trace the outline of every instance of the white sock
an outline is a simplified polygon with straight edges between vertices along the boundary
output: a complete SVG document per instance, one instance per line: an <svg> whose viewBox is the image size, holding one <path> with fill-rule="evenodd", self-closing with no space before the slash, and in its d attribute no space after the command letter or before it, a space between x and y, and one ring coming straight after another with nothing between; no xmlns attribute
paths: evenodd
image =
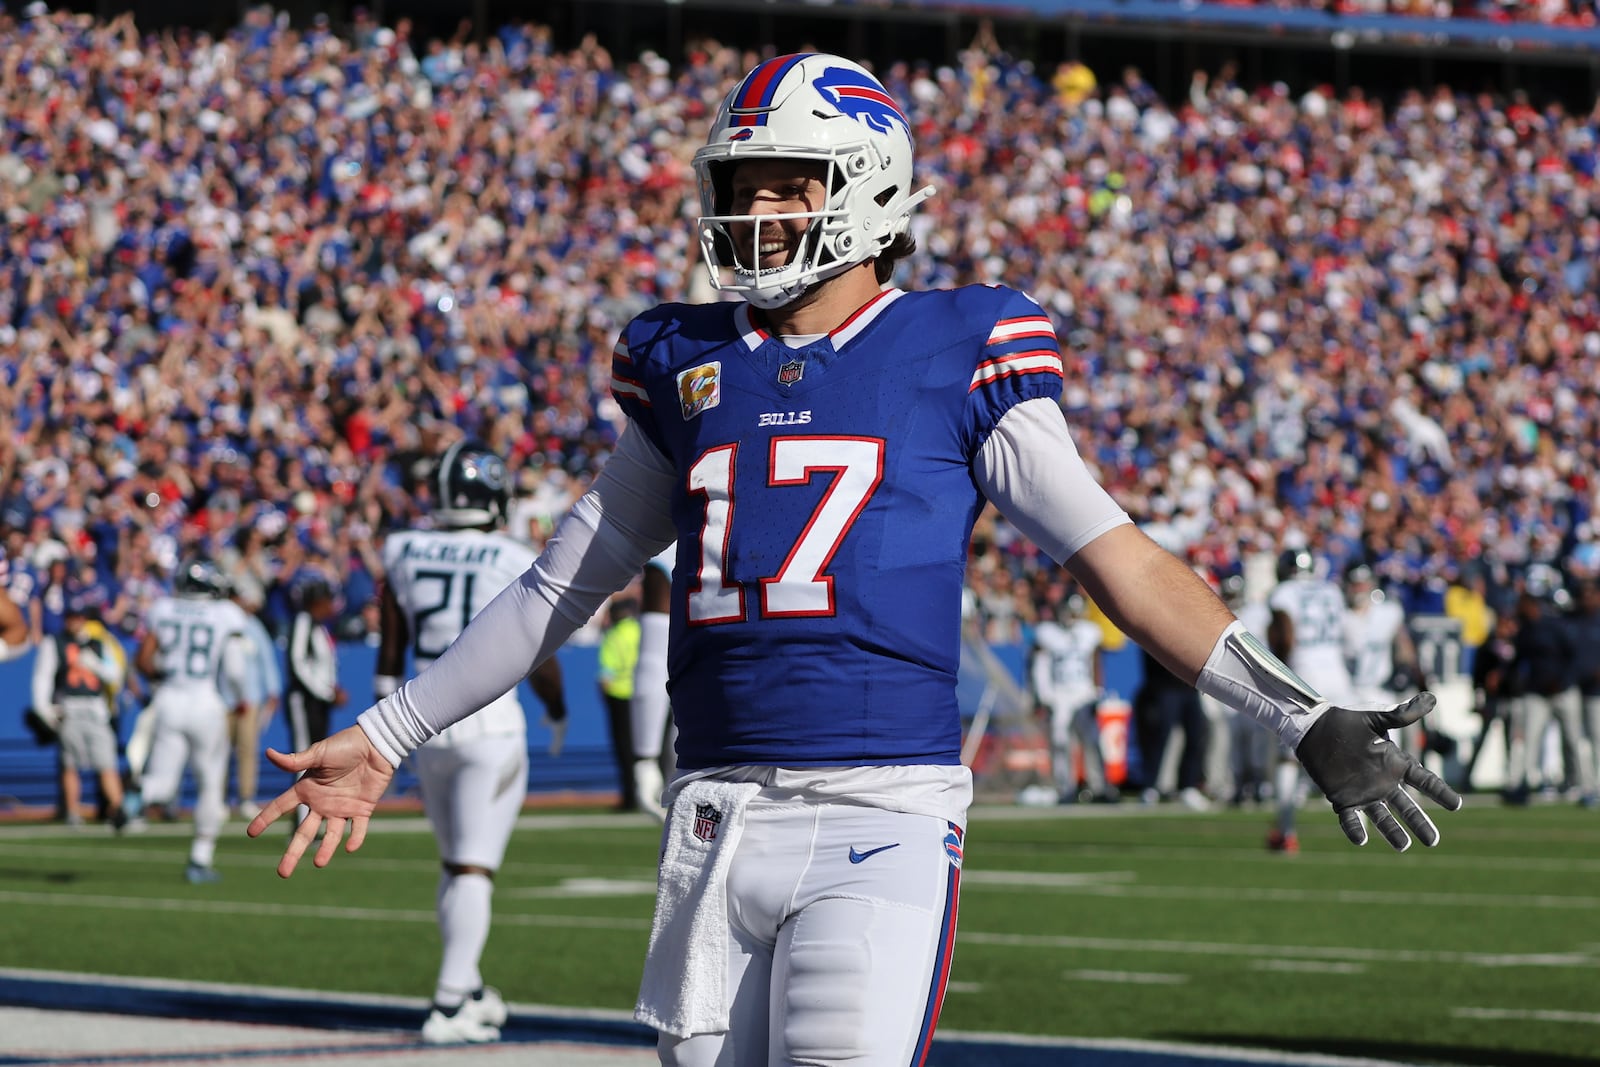
<svg viewBox="0 0 1600 1067"><path fill-rule="evenodd" d="M190 854L190 862L196 866L208 868L213 866L216 843L216 837L203 837L197 836L192 840Z"/></svg>
<svg viewBox="0 0 1600 1067"><path fill-rule="evenodd" d="M1295 815L1299 802L1300 767L1296 764L1282 761L1276 769L1275 782L1279 829L1286 834L1295 831Z"/></svg>
<svg viewBox="0 0 1600 1067"><path fill-rule="evenodd" d="M443 949L434 998L442 1007L454 1007L483 985L479 965L490 927L493 884L489 876L473 873L457 875L443 872L440 879L437 904L437 914Z"/></svg>

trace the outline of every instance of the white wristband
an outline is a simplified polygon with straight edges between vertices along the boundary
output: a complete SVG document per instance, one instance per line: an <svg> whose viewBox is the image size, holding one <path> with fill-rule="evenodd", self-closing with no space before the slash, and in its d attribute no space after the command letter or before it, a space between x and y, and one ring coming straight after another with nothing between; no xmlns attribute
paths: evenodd
<svg viewBox="0 0 1600 1067"><path fill-rule="evenodd" d="M1226 705L1251 716L1274 731L1292 749L1296 748L1308 729L1330 706L1327 701L1291 670L1236 620L1226 628L1215 644L1196 682L1196 688Z"/></svg>
<svg viewBox="0 0 1600 1067"><path fill-rule="evenodd" d="M29 650L31 643L25 642L15 645L8 644L4 639L0 639L0 662L7 662L19 658Z"/></svg>

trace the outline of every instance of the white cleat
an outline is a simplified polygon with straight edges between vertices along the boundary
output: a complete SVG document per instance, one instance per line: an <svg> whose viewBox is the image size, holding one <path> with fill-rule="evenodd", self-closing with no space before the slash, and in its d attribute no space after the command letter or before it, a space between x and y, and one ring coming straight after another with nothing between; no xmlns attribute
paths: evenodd
<svg viewBox="0 0 1600 1067"><path fill-rule="evenodd" d="M474 1002L469 999L450 1011L435 1004L421 1029L421 1041L430 1045L441 1045L496 1042L501 1038L498 1026L488 1024L478 1017L470 1006Z"/></svg>
<svg viewBox="0 0 1600 1067"><path fill-rule="evenodd" d="M465 1008L469 1011L482 1023L496 1028L503 1027L508 1017L508 1009L499 991L493 987L484 986L469 997L464 1003Z"/></svg>

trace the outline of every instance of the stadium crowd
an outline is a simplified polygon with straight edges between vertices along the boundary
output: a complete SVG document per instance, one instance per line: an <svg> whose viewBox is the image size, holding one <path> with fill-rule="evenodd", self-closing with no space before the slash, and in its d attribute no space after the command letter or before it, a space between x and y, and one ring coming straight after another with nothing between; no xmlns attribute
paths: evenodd
<svg viewBox="0 0 1600 1067"><path fill-rule="evenodd" d="M426 523L431 500L419 465L463 430L489 441L518 473L514 533L534 541L605 460L621 416L607 393L610 351L621 324L656 300L709 299L694 239L695 190L687 162L723 90L754 57L706 39L676 63L653 53L614 58L592 38L562 50L540 24L505 25L486 39L421 40L408 22L299 25L258 6L231 33L141 32L128 15L108 20L34 5L0 19L0 213L0 508L9 588L38 634L58 627L69 583L94 591L106 624L131 634L186 552L217 558L250 608L282 634L307 574L331 577L342 591L346 637L371 632L384 532ZM1220 581L1252 555L1309 546L1331 574L1364 560L1411 612L1442 612L1452 582L1509 609L1530 566L1543 563L1571 583L1599 576L1600 216L1595 206L1600 116L1521 98L1412 89L1392 98L1241 83L1233 70L1196 74L1186 97L1164 100L1135 70L1035 69L983 37L949 65L905 59L879 72L911 112L923 176L940 190L915 219L921 252L899 267L909 286L1002 281L1029 292L1053 315L1067 362L1067 409L1080 448L1121 503L1160 540ZM992 513L974 537L971 586L992 640L1020 641L1040 605L1065 598L1060 572Z"/></svg>

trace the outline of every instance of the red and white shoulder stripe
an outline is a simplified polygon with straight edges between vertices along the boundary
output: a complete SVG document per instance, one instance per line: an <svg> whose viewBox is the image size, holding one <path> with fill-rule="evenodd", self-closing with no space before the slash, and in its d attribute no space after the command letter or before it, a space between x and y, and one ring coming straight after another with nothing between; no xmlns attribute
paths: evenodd
<svg viewBox="0 0 1600 1067"><path fill-rule="evenodd" d="M613 363L611 388L614 396L619 399L628 397L647 407L651 405L650 397L643 384L633 377L634 371L631 355L624 340L619 338L613 350Z"/></svg>
<svg viewBox="0 0 1600 1067"><path fill-rule="evenodd" d="M987 341L988 354L976 369L970 383L969 392L1004 377L1021 374L1044 373L1064 377L1064 371L1052 324L1044 314L1003 319L996 323Z"/></svg>

